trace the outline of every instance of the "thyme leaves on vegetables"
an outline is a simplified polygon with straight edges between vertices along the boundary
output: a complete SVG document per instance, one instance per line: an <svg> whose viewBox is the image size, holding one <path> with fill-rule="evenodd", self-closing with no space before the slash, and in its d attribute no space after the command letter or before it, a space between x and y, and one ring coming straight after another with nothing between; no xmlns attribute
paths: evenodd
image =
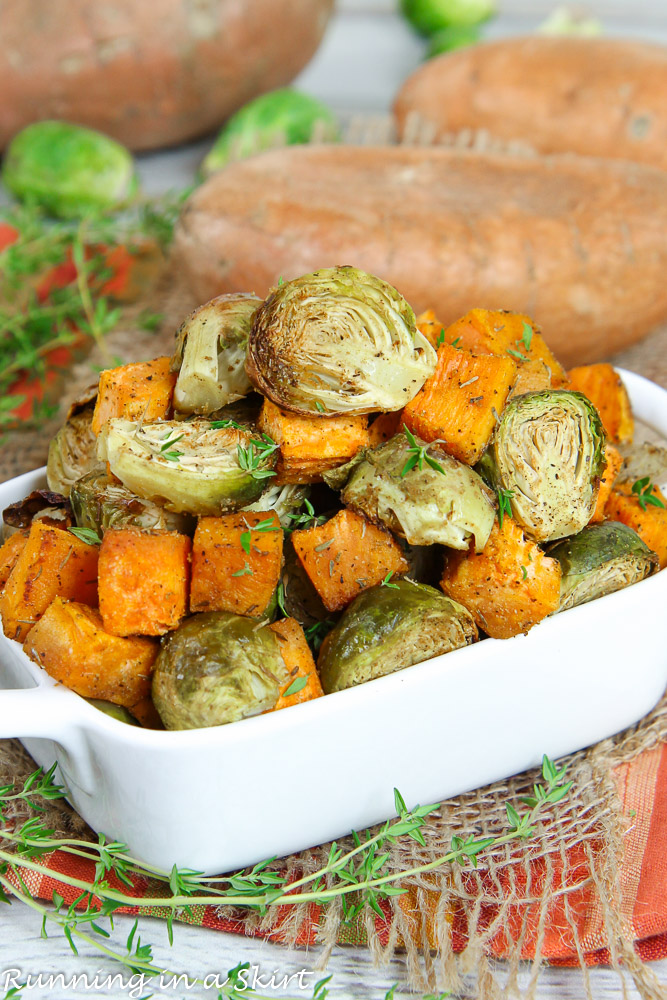
<svg viewBox="0 0 667 1000"><path fill-rule="evenodd" d="M84 527L70 527L68 530L80 540L91 545L101 545L101 539L98 533L92 529Z"/></svg>
<svg viewBox="0 0 667 1000"><path fill-rule="evenodd" d="M647 511L647 505L650 505L665 509L665 504L662 499L653 492L655 487L650 478L646 476L635 481L632 487L632 493L635 495L640 506L643 511Z"/></svg>
<svg viewBox="0 0 667 1000"><path fill-rule="evenodd" d="M417 440L408 428L404 426L403 430L409 445L409 450L408 457L400 473L401 478L405 477L410 471L416 467L421 471L423 469L424 463L442 475L446 475L446 471L442 465L428 453L428 448L435 442L427 443L422 445L418 444Z"/></svg>
<svg viewBox="0 0 667 1000"><path fill-rule="evenodd" d="M269 435L262 433L260 439L251 439L246 447L238 443L237 448L237 453L239 465L243 470L249 472L252 478L259 480L275 476L275 471L259 467L280 447Z"/></svg>
<svg viewBox="0 0 667 1000"><path fill-rule="evenodd" d="M514 491L509 489L505 489L501 487L497 489L498 507L498 519L499 527L502 529L504 517L512 518L512 513L511 500L514 496Z"/></svg>

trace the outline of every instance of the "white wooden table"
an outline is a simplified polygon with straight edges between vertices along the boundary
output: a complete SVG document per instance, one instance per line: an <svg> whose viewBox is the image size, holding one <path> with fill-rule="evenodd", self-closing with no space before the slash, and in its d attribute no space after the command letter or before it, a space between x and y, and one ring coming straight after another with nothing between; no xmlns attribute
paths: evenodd
<svg viewBox="0 0 667 1000"><path fill-rule="evenodd" d="M193 979L224 974L239 962L250 962L252 974L261 977L256 987L267 996L312 996L313 986L322 976L331 973L331 998L381 1000L393 983L406 984L406 971L400 955L385 968L375 968L366 949L340 947L334 952L325 973L318 970L318 950L288 952L284 948L203 929L176 925L174 946L169 948L164 922L143 917L139 931L143 940L153 943L156 962ZM395 0L339 0L338 13L318 54L296 83L341 111L386 111L400 82L417 66L423 55L424 43L410 32L397 13ZM182 979L179 987L147 985L141 990L136 982L104 986L105 977L119 974L117 965L99 960L93 952L73 956L64 938L55 932L46 942L40 937L41 921L37 914L17 903L0 909L0 999L13 984L12 975L22 983L30 974L36 984L21 994L34 1000L73 1000L78 996L194 998L217 998L217 989L193 986ZM667 41L667 0L589 0L588 9L602 19L608 32ZM205 141L165 154L142 156L140 170L146 190L157 192L189 182L208 145ZM504 12L487 30L490 37L532 31L555 5L549 0L500 0ZM583 975L579 970L545 968L538 987L538 1000L580 998L586 994ZM590 971L590 984L594 997L616 1000L625 994L617 974L598 967ZM653 965L667 995L667 960ZM124 940L130 926L128 919L118 917L119 941ZM287 990L271 986L288 976L296 974ZM64 979L49 984L48 977L61 975ZM73 976L85 976L75 983L67 984ZM399 984L395 997L406 995ZM638 996L630 985L627 996ZM467 995L474 995L474 980ZM36 982L41 973L43 986Z"/></svg>

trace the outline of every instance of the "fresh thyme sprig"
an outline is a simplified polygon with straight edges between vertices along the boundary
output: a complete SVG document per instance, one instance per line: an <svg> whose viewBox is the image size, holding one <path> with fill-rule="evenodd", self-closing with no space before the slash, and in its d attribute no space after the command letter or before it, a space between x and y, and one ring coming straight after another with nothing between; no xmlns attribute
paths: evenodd
<svg viewBox="0 0 667 1000"><path fill-rule="evenodd" d="M647 505L650 505L665 509L665 504L661 498L654 494L655 487L650 478L647 476L640 479L636 480L632 486L632 492L637 498L638 503L643 511L647 511Z"/></svg>
<svg viewBox="0 0 667 1000"><path fill-rule="evenodd" d="M288 513L288 517L290 521L290 526L286 530L290 533L295 530L300 529L305 529L325 523L327 519L327 515L316 515L314 507L308 498L305 498L303 502L304 511L300 511L296 513Z"/></svg>
<svg viewBox="0 0 667 1000"><path fill-rule="evenodd" d="M409 456L400 474L401 478L406 476L410 471L416 467L422 470L425 462L430 467L442 474L446 476L446 471L440 463L428 454L428 449L431 445L427 443L419 446L415 437L408 428L404 426L403 430L409 445Z"/></svg>
<svg viewBox="0 0 667 1000"><path fill-rule="evenodd" d="M92 529L83 527L70 527L68 530L79 539L87 544L96 545L101 545L101 539L98 533Z"/></svg>
<svg viewBox="0 0 667 1000"><path fill-rule="evenodd" d="M499 527L502 528L505 515L506 517L512 518L512 513L511 500L514 496L514 491L500 487L497 489L498 507L498 519Z"/></svg>

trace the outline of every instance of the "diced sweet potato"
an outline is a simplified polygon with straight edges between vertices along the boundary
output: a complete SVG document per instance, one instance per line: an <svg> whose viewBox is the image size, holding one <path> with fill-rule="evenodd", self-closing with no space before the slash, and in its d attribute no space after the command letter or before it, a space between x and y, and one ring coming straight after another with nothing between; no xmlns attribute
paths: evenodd
<svg viewBox="0 0 667 1000"><path fill-rule="evenodd" d="M100 376L98 394L92 421L92 430L96 435L110 418L120 417L134 421L152 421L166 418L170 411L177 374L170 371L171 357L161 357L145 363L133 363L103 371Z"/></svg>
<svg viewBox="0 0 667 1000"><path fill-rule="evenodd" d="M370 425L368 431L369 438L368 447L373 448L389 440L398 433L403 422L403 415L402 411L397 411L382 414L375 419Z"/></svg>
<svg viewBox="0 0 667 1000"><path fill-rule="evenodd" d="M8 537L0 547L0 591L3 588L27 541L29 534L29 529L24 529L15 532Z"/></svg>
<svg viewBox="0 0 667 1000"><path fill-rule="evenodd" d="M296 553L327 609L331 611L340 610L361 592L382 582L388 574L401 575L407 572L408 566L399 545L388 530L372 524L361 515L347 509L341 511L323 525L293 532L291 538Z"/></svg>
<svg viewBox="0 0 667 1000"><path fill-rule="evenodd" d="M529 392L541 391L552 387L551 369L542 359L535 359L518 363L516 380L508 398Z"/></svg>
<svg viewBox="0 0 667 1000"><path fill-rule="evenodd" d="M402 413L403 421L412 432L427 442L440 441L444 450L460 461L472 465L480 459L490 439L516 377L517 365L513 358L486 354L477 355L443 344L438 351L438 363L435 371L410 403L406 405Z"/></svg>
<svg viewBox="0 0 667 1000"><path fill-rule="evenodd" d="M420 331L429 341L436 350L442 342L442 335L445 328L445 324L441 323L437 318L433 309L429 309L417 316L417 326Z"/></svg>
<svg viewBox="0 0 667 1000"><path fill-rule="evenodd" d="M345 463L354 456L359 449L368 445L368 416L305 417L280 408L265 398L258 420L258 427L280 445L280 451L276 469L277 475L274 481L277 485L288 483L308 483L321 481L323 472Z"/></svg>
<svg viewBox="0 0 667 1000"><path fill-rule="evenodd" d="M572 389L583 393L595 406L599 414L608 437L613 443L627 443L632 441L634 432L634 421L628 394L620 377L611 364L602 363L576 367L568 372Z"/></svg>
<svg viewBox="0 0 667 1000"><path fill-rule="evenodd" d="M552 387L560 387L568 381L566 373L549 348L533 320L525 314L476 308L472 310L445 330L445 342L476 353L485 353L511 356L519 363L536 359L544 361L550 370Z"/></svg>
<svg viewBox="0 0 667 1000"><path fill-rule="evenodd" d="M605 446L605 455L606 465L601 477L599 491L595 509L590 523L597 523L602 521L606 518L605 508L615 482L623 464L623 458L619 451L607 442Z"/></svg>
<svg viewBox="0 0 667 1000"><path fill-rule="evenodd" d="M494 638L507 638L527 631L559 607L561 568L559 562L546 556L536 543L526 538L518 524L510 518L504 517L502 529L495 523L488 542L481 553L450 552L448 556L441 583L444 592L470 610L478 627Z"/></svg>
<svg viewBox="0 0 667 1000"><path fill-rule="evenodd" d="M322 696L323 692L313 657L302 627L294 618L285 618L269 626L278 638L281 654L289 672L289 679L283 686L277 703L271 712Z"/></svg>
<svg viewBox="0 0 667 1000"><path fill-rule="evenodd" d="M219 610L257 617L264 613L279 581L282 563L283 531L275 511L242 511L215 517L203 517L199 519L194 538L190 606L191 612Z"/></svg>
<svg viewBox="0 0 667 1000"><path fill-rule="evenodd" d="M633 483L618 483L613 489L605 507L606 519L622 522L635 530L640 536L648 547L658 555L661 569L667 568L667 499L658 487L648 482L640 488L644 495L654 496L663 506L658 506L643 500L646 509L642 509L641 495L633 491Z"/></svg>
<svg viewBox="0 0 667 1000"><path fill-rule="evenodd" d="M86 544L69 531L35 520L31 526L27 540L7 580L0 598L0 607L5 635L22 642L34 624L44 613L55 597L74 600L92 606L97 605L97 570L99 550L97 546Z"/></svg>
<svg viewBox="0 0 667 1000"><path fill-rule="evenodd" d="M63 601L59 596L48 607L39 621L31 630L24 644L24 651L54 678L84 697L102 699L131 709L150 695L152 666L159 650L157 641L142 637L123 638L105 632L100 612L81 603Z"/></svg>
<svg viewBox="0 0 667 1000"><path fill-rule="evenodd" d="M99 564L99 604L105 630L116 636L141 635L160 635L176 628L187 611L190 568L191 541L187 536L171 531L148 531L133 527L107 529L101 545Z"/></svg>

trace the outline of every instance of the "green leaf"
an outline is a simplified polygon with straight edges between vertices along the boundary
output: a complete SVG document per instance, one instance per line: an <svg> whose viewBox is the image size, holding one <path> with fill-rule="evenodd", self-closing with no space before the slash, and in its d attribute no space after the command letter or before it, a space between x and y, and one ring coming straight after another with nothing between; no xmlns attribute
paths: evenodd
<svg viewBox="0 0 667 1000"><path fill-rule="evenodd" d="M397 788L394 788L394 798L395 810L398 815L403 816L408 812L405 802L401 794Z"/></svg>
<svg viewBox="0 0 667 1000"><path fill-rule="evenodd" d="M511 829L516 829L520 826L521 822L520 818L516 810L511 803L506 803L506 810L508 822Z"/></svg>
<svg viewBox="0 0 667 1000"><path fill-rule="evenodd" d="M300 676L295 679L283 693L281 697L285 698L298 693L308 684L308 676Z"/></svg>
<svg viewBox="0 0 667 1000"><path fill-rule="evenodd" d="M244 552L248 555L250 554L251 534L251 530L247 530L241 534L240 539L240 543L242 548Z"/></svg>
<svg viewBox="0 0 667 1000"><path fill-rule="evenodd" d="M101 538L93 529L82 527L70 527L68 530L80 540L88 544L95 545L101 545Z"/></svg>
<svg viewBox="0 0 667 1000"><path fill-rule="evenodd" d="M525 321L523 321L523 328L522 341L525 347L526 351L530 351L534 331L531 325Z"/></svg>
<svg viewBox="0 0 667 1000"><path fill-rule="evenodd" d="M547 783L551 783L555 780L556 774L556 770L555 766L549 757L545 753L542 760L542 774L544 779Z"/></svg>

